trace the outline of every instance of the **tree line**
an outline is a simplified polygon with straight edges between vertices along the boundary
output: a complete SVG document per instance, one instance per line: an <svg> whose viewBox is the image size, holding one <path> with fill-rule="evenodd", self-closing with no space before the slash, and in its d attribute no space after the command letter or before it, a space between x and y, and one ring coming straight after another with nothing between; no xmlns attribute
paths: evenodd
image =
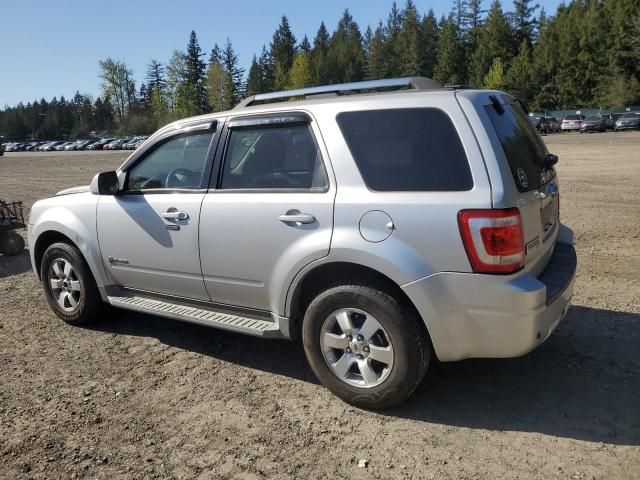
<svg viewBox="0 0 640 480"><path fill-rule="evenodd" d="M306 34L299 42L293 33L287 17L283 16L269 43L253 56L249 70L245 72L230 39L206 52L192 30L185 50L176 49L166 63L152 58L141 82L137 86L133 70L122 61L110 58L99 61L99 76L102 81L102 94L94 100L77 92L72 99L39 100L0 111L0 133L9 138L56 138L86 135L88 131L132 133L149 133L174 119L231 108L245 97L257 93L336 83L407 76L426 76L447 84L461 84L509 91L537 110L595 106L617 108L640 102L640 0L575 0L561 5L551 16L531 0L514 0L510 10L505 10L500 0L453 0L452 12L438 19L433 11L419 12L412 0L407 0L402 7L393 3L386 20L362 30L346 9L332 33L322 21L311 41Z"/></svg>

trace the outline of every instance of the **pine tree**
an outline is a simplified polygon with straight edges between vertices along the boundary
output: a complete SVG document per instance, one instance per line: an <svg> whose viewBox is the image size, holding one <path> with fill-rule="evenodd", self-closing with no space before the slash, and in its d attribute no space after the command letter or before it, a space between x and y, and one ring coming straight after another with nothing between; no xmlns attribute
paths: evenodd
<svg viewBox="0 0 640 480"><path fill-rule="evenodd" d="M391 77L395 77L400 76L401 66L400 58L401 54L401 47L399 43L399 38L402 28L402 16L400 11L397 6L396 2L394 1L390 12L388 16L384 33L384 38L385 56L387 57L388 69L389 70L388 75Z"/></svg>
<svg viewBox="0 0 640 480"><path fill-rule="evenodd" d="M480 29L482 25L482 18L486 11L482 7L482 0L465 0L465 9L463 21L463 30L466 34L466 42L469 48L469 52L473 52L477 48L479 41Z"/></svg>
<svg viewBox="0 0 640 480"><path fill-rule="evenodd" d="M312 75L314 85L323 85L328 83L329 79L327 60L327 54L329 46L330 36L323 21L321 24L315 36L311 53Z"/></svg>
<svg viewBox="0 0 640 480"><path fill-rule="evenodd" d="M209 64L216 63L222 63L222 51L218 45L217 42L212 49L210 53L209 62Z"/></svg>
<svg viewBox="0 0 640 480"><path fill-rule="evenodd" d="M380 21L375 31L368 42L366 65L366 78L371 80L388 78L389 74L389 69L388 60L386 56L385 48L384 27Z"/></svg>
<svg viewBox="0 0 640 480"><path fill-rule="evenodd" d="M271 56L269 51L263 45L261 54L258 60L258 62L262 76L261 92L272 92L275 88L275 78L273 60Z"/></svg>
<svg viewBox="0 0 640 480"><path fill-rule="evenodd" d="M423 69L423 73L427 78L432 78L434 74L434 70L437 59L437 48L440 33L437 20L432 9L430 9L428 13L424 17L422 23L422 43L421 48Z"/></svg>
<svg viewBox="0 0 640 480"><path fill-rule="evenodd" d="M527 41L523 39L518 54L513 60L505 78L506 89L515 96L528 104L533 100L534 88L532 62L532 51Z"/></svg>
<svg viewBox="0 0 640 480"><path fill-rule="evenodd" d="M417 76L424 75L425 68L424 63L423 48L424 48L422 35L421 20L416 7L412 0L407 0L401 15L402 23L400 31L397 38L399 55L399 76Z"/></svg>
<svg viewBox="0 0 640 480"><path fill-rule="evenodd" d="M441 31L440 40L438 44L437 61L434 70L434 78L439 81L445 84L459 84L464 82L465 72L464 74L463 49L453 14L446 19L442 18L440 29Z"/></svg>
<svg viewBox="0 0 640 480"><path fill-rule="evenodd" d="M232 106L238 103L244 96L244 87L243 83L244 73L245 70L239 66L238 57L233 48L229 38L228 38L224 49L222 53L222 60L221 64L224 69L231 78L231 91L230 93Z"/></svg>
<svg viewBox="0 0 640 480"><path fill-rule="evenodd" d="M513 52L513 46L514 38L513 31L506 16L503 11L499 0L494 0L491 6L487 17L484 24L480 29L478 46L472 56L470 67L470 79L472 84L476 86L482 85L485 76L489 70L495 58L500 58L503 65L508 65L515 52Z"/></svg>
<svg viewBox="0 0 640 480"><path fill-rule="evenodd" d="M255 54L254 54L248 74L247 78L246 87L246 92L247 96L250 96L262 93L262 79L263 73L260 65Z"/></svg>
<svg viewBox="0 0 640 480"><path fill-rule="evenodd" d="M193 115L207 111L207 95L205 81L206 63L201 59L204 55L199 45L195 31L192 30L187 47L186 58L186 75L184 88L190 108L189 114Z"/></svg>
<svg viewBox="0 0 640 480"><path fill-rule="evenodd" d="M329 70L329 83L337 83L359 81L364 78L365 68L365 61L362 43L362 37L358 25L354 22L352 17L347 8L330 40L327 55Z"/></svg>
<svg viewBox="0 0 640 480"><path fill-rule="evenodd" d="M304 35L303 39L300 43L300 44L297 50L306 52L308 55L311 51L311 45L307 36L308 35Z"/></svg>
<svg viewBox="0 0 640 480"><path fill-rule="evenodd" d="M536 20L534 16L535 12L539 8L539 4L532 5L532 0L514 0L514 9L513 16L516 41L518 45L525 39L531 46L536 24Z"/></svg>
<svg viewBox="0 0 640 480"><path fill-rule="evenodd" d="M286 89L288 82L288 72L292 65L295 52L296 39L290 28L287 17L283 15L279 26L273 36L270 53L274 64L275 80L275 88L278 90Z"/></svg>
<svg viewBox="0 0 640 480"><path fill-rule="evenodd" d="M165 69L163 64L155 59L151 59L150 63L147 66L146 76L145 79L148 86L150 90L155 90L164 95L166 87L165 73Z"/></svg>

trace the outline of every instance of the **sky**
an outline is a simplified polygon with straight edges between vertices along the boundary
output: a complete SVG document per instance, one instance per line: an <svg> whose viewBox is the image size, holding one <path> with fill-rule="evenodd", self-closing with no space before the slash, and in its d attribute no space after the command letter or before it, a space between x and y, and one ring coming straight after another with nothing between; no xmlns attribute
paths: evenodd
<svg viewBox="0 0 640 480"><path fill-rule="evenodd" d="M229 36L243 66L248 69L254 53L259 54L263 44L268 45L282 15L287 15L292 29L299 42L306 33L311 41L323 19L330 33L334 29L344 9L348 8L363 32L368 24L375 26L379 20L385 20L391 8L392 0L264 0L180 0L176 2L148 0L1 0L0 5L0 108L38 99L64 96L70 98L77 91L95 97L101 93L101 83L98 77L98 61L109 56L126 62L133 70L138 85L143 78L147 64L152 57L166 63L174 49L185 49L191 30L195 30L201 47L208 55L215 42L222 46ZM438 17L450 11L454 0L413 0L421 14L433 8ZM561 0L536 0L550 14L554 13ZM503 0L503 9L511 10L511 1ZM491 0L484 0L485 8L489 6ZM405 0L399 0L398 4L401 8Z"/></svg>

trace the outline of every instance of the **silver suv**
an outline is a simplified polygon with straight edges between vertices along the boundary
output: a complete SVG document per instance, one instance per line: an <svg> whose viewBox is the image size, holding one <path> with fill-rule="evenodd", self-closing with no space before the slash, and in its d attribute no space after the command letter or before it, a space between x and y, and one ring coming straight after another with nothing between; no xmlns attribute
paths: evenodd
<svg viewBox="0 0 640 480"><path fill-rule="evenodd" d="M357 406L380 408L394 405L408 397L421 382L432 359L451 361L472 357L511 357L525 354L546 340L570 307L576 263L571 231L559 222L559 191L554 166L558 158L548 152L518 101L503 92L447 88L426 78L404 78L264 94L248 98L231 111L181 120L162 128L133 153L117 171L97 174L89 186L66 190L33 205L29 225L30 258L54 312L70 325L81 325L98 318L106 305L258 336L302 341L310 365L320 381L340 398Z"/></svg>

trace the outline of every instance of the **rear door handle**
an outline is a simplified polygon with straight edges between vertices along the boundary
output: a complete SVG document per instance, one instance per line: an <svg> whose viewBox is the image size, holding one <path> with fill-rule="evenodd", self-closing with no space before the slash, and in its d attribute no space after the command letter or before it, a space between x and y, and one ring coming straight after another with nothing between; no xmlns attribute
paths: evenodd
<svg viewBox="0 0 640 480"><path fill-rule="evenodd" d="M312 215L304 213L289 213L281 215L277 218L282 222L287 223L291 223L310 224L316 221L316 218Z"/></svg>
<svg viewBox="0 0 640 480"><path fill-rule="evenodd" d="M176 209L170 209L165 212L161 213L161 216L166 219L171 220L185 220L189 219L189 217L188 213L180 211Z"/></svg>

